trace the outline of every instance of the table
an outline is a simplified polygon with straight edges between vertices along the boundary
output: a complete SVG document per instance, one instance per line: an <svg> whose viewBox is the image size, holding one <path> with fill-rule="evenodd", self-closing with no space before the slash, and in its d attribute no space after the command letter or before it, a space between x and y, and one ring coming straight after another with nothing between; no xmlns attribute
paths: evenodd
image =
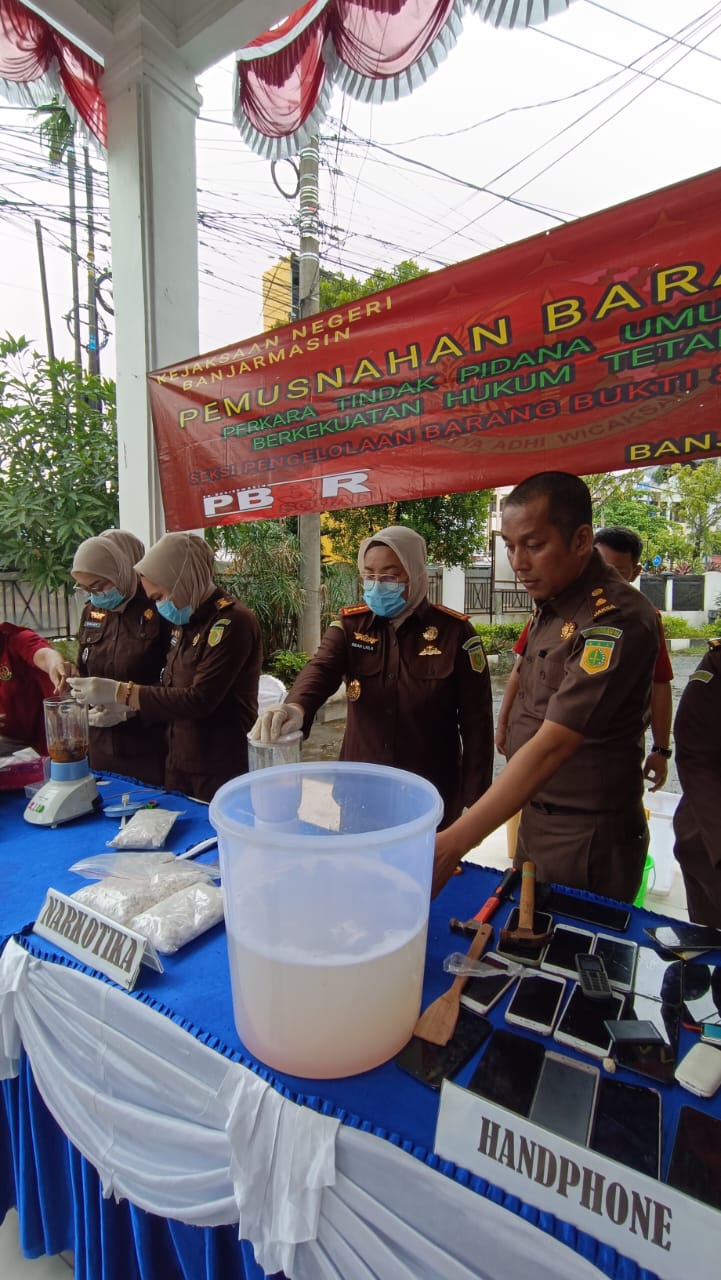
<svg viewBox="0 0 721 1280"><path fill-rule="evenodd" d="M310 1081L274 1073L249 1057L234 1028L223 926L168 958L162 975L143 968L136 990L129 995L32 934L29 928L49 885L69 893L80 883L67 867L78 857L99 852L115 826L96 815L51 832L22 823L23 798L7 795L0 800L0 939L7 938L0 968L0 1077L4 1076L0 1168L0 1213L17 1201L22 1245L27 1254L73 1250L78 1280L247 1277L251 1280L283 1271L295 1280L465 1280L521 1276L650 1280L650 1275L588 1236L432 1154L438 1096L399 1072L393 1062L345 1081ZM440 960L457 945L447 929L449 916L466 916L484 902L499 873L468 865L431 907L424 1005L446 986ZM161 802L182 811L170 844L178 853L210 834L206 807L176 795ZM677 1089L664 1091L666 1163L678 1099L666 1106ZM643 924L660 918L634 911L631 935L638 938ZM127 779L110 779L108 790L128 791ZM456 1079L467 1084L475 1058ZM697 1101L714 1115L719 1105ZM503 1004L490 1015L501 1023Z"/></svg>

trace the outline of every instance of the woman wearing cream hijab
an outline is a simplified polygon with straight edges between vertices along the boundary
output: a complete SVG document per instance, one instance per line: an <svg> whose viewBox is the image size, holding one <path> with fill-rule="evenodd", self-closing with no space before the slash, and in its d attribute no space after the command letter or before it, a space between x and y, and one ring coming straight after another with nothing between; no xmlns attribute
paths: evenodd
<svg viewBox="0 0 721 1280"><path fill-rule="evenodd" d="M81 677L102 677L151 685L158 685L170 642L171 626L161 619L142 587L134 565L144 553L143 543L130 533L120 530L107 530L100 535L86 539L76 550L71 572L78 586L90 595L82 613L78 634L78 672ZM125 709L96 708L91 711L89 757L91 767L98 772L114 771L150 785L163 786L165 772L165 730L163 725L147 725L138 717L129 717Z"/></svg>
<svg viewBox="0 0 721 1280"><path fill-rule="evenodd" d="M247 771L247 734L257 715L257 694L262 658L261 633L254 613L216 586L213 579L214 554L203 538L185 532L165 534L135 565L145 592L159 614L171 627L170 645L160 687L130 682L69 680L75 698L90 705L121 706L147 725L165 725L167 729L166 787L208 802L222 783Z"/></svg>
<svg viewBox="0 0 721 1280"><path fill-rule="evenodd" d="M301 726L307 735L319 706L345 681L347 720L340 759L390 765L416 772L436 785L444 801L443 825L448 825L491 784L493 754L493 734L490 680L480 639L465 616L429 602L425 541L416 531L404 526L391 526L362 541L357 557L364 603L343 610L327 630L316 653L294 683L284 702L266 710L253 728L253 735L268 741Z"/></svg>

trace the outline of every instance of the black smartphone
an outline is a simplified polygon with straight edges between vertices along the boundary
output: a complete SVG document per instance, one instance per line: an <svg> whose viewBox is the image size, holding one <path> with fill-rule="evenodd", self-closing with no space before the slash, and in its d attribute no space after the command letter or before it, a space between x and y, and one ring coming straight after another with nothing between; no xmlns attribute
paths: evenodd
<svg viewBox="0 0 721 1280"><path fill-rule="evenodd" d="M395 1058L396 1065L423 1083L436 1090L440 1089L443 1079L452 1078L469 1060L492 1032L492 1024L487 1019L461 1007L454 1034L445 1046L437 1046L414 1035Z"/></svg>
<svg viewBox="0 0 721 1280"><path fill-rule="evenodd" d="M593 1065L573 1060L547 1050L544 1060L530 1111L529 1119L558 1135L585 1146L587 1143L599 1079L599 1069Z"/></svg>
<svg viewBox="0 0 721 1280"><path fill-rule="evenodd" d="M718 1022L721 1015L721 968L694 961L683 964L682 977L682 999L684 1012L683 1019L686 1024L700 1028L704 1022Z"/></svg>
<svg viewBox="0 0 721 1280"><path fill-rule="evenodd" d="M609 1055L611 1048L611 1038L604 1021L620 1018L624 1002L624 996L615 993L604 999L588 999L577 984L573 989L553 1035L557 1041L601 1059Z"/></svg>
<svg viewBox="0 0 721 1280"><path fill-rule="evenodd" d="M550 912L555 916L560 915L605 929L624 933L628 929L630 921L630 911L626 908L575 896L552 887L546 884L536 884L536 904L539 909Z"/></svg>
<svg viewBox="0 0 721 1280"><path fill-rule="evenodd" d="M689 1106L682 1106L666 1179L668 1184L717 1209L721 1209L721 1119Z"/></svg>
<svg viewBox="0 0 721 1280"><path fill-rule="evenodd" d="M666 1004L644 997L635 995L627 999L624 1016L650 1020L662 1036L665 1043L653 1044L615 1045L614 1055L618 1063L629 1070L660 1083L673 1085L681 1022L681 1005Z"/></svg>
<svg viewBox="0 0 721 1280"><path fill-rule="evenodd" d="M502 1029L495 1029L468 1086L473 1091L489 1100L525 1117L528 1117L544 1058L544 1048L542 1042Z"/></svg>
<svg viewBox="0 0 721 1280"><path fill-rule="evenodd" d="M541 967L546 971L575 979L577 975L575 959L577 954L589 954L592 948L594 936L592 932L572 926L556 925L553 934L544 951Z"/></svg>
<svg viewBox="0 0 721 1280"><path fill-rule="evenodd" d="M633 985L634 993L668 1003L681 1004L681 984L682 964L681 960L673 960L663 956L652 947L639 946Z"/></svg>
<svg viewBox="0 0 721 1280"><path fill-rule="evenodd" d="M721 949L721 931L708 926L698 925L679 921L672 925L649 928L643 930L661 949L673 951L701 951Z"/></svg>
<svg viewBox="0 0 721 1280"><path fill-rule="evenodd" d="M606 1020L605 1024L615 1046L626 1044L665 1044L664 1038L653 1021L645 1019L623 1019L621 1020Z"/></svg>
<svg viewBox="0 0 721 1280"><path fill-rule="evenodd" d="M593 954L602 959L611 986L618 990L629 992L632 988L638 947L634 941L610 937L600 933L595 936Z"/></svg>
<svg viewBox="0 0 721 1280"><path fill-rule="evenodd" d="M661 1097L657 1090L607 1077L601 1079L590 1143L591 1149L653 1178L660 1177L661 1131Z"/></svg>

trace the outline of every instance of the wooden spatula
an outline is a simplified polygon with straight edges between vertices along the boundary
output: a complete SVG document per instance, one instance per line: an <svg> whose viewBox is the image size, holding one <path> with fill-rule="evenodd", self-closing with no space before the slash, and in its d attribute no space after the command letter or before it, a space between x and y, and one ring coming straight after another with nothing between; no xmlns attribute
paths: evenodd
<svg viewBox="0 0 721 1280"><path fill-rule="evenodd" d="M449 989L430 1004L422 1014L412 1031L415 1036L437 1045L446 1045L455 1031L460 1007L460 997L466 983L471 975L459 975L453 982ZM478 959L490 941L493 935L493 927L488 924L482 924L478 928L467 953L469 958Z"/></svg>

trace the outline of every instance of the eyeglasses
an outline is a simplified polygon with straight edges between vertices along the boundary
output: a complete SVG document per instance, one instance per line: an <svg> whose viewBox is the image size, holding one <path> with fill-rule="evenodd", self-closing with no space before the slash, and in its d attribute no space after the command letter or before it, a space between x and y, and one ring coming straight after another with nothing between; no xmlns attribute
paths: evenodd
<svg viewBox="0 0 721 1280"><path fill-rule="evenodd" d="M399 584L408 585L407 580L391 574L385 574L377 575L363 572L362 579L364 583Z"/></svg>

